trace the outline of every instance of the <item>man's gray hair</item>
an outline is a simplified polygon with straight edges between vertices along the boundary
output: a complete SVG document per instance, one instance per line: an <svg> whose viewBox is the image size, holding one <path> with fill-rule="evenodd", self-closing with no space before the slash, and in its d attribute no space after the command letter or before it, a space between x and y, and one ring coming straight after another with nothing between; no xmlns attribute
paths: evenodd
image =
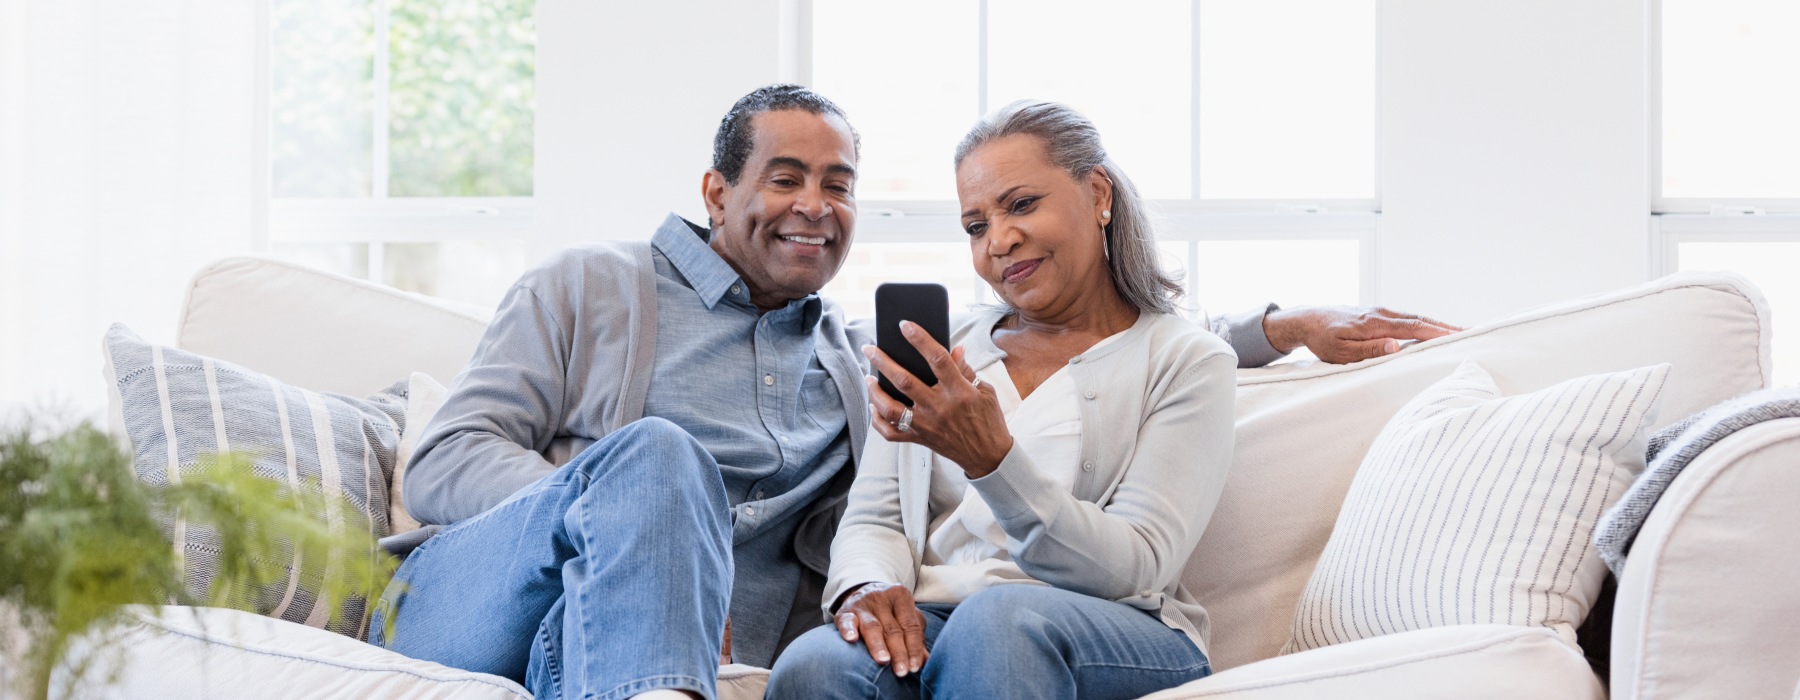
<svg viewBox="0 0 1800 700"><path fill-rule="evenodd" d="M958 167L971 152L988 142L1016 134L1034 135L1044 146L1050 161L1081 183L1097 168L1103 168L1113 187L1112 216L1104 228L1111 278L1125 300L1143 312L1176 313L1176 301L1185 291L1178 277L1165 271L1159 263L1153 226L1143 199L1120 167L1107 155L1095 126L1089 119L1068 106L1056 102L1022 100L1010 104L981 119L964 138L955 151L955 163Z"/></svg>

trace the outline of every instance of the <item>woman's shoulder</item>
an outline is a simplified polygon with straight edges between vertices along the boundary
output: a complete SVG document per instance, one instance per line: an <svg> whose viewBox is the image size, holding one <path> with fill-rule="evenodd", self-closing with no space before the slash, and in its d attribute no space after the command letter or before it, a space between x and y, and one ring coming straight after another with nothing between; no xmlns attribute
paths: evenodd
<svg viewBox="0 0 1800 700"><path fill-rule="evenodd" d="M1230 358L1235 369L1236 355L1230 344L1211 331L1203 321L1197 321L1175 314L1149 313L1144 325L1147 342L1153 355L1166 354L1172 360L1180 360L1186 363L1199 363L1214 357Z"/></svg>

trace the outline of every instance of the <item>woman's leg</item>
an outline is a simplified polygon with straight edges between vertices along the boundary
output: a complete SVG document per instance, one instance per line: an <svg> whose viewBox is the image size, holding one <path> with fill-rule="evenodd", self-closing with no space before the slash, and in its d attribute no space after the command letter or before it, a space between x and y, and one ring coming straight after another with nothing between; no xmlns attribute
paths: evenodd
<svg viewBox="0 0 1800 700"><path fill-rule="evenodd" d="M921 697L918 673L901 678L896 677L888 666L875 664L863 643L846 643L833 625L825 625L809 631L790 644L777 659L771 672L765 696L770 700L867 700ZM950 610L949 606L922 605L920 609L924 616L926 645L929 651Z"/></svg>
<svg viewBox="0 0 1800 700"><path fill-rule="evenodd" d="M981 592L958 606L944 625L921 676L933 698L999 700L1006 698L1106 700L1135 698L1209 675L1209 661L1184 634L1165 626L1155 614L1110 601L1044 586L1004 585Z"/></svg>

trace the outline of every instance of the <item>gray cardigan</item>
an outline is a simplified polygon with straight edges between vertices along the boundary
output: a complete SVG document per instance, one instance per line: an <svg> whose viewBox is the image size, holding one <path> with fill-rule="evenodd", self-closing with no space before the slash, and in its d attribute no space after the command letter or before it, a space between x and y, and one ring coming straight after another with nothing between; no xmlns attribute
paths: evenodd
<svg viewBox="0 0 1800 700"><path fill-rule="evenodd" d="M1205 610L1180 583L1180 575L1218 501L1232 460L1236 355L1220 337L1176 316L1145 313L1119 340L1070 360L1069 368L1078 389L1082 427L1079 476L1072 493L1058 489L1016 444L994 473L972 481L1007 534L1011 556L1030 577L1058 587L1160 613L1161 619L1205 649L1209 626ZM827 610L850 587L873 580L915 586L929 524L930 450L914 444L888 442L877 434L870 437L833 546L830 573L822 602ZM993 310L965 320L954 330L951 341L965 345L967 362L977 371L1005 357L991 340L991 329L1002 313Z"/></svg>

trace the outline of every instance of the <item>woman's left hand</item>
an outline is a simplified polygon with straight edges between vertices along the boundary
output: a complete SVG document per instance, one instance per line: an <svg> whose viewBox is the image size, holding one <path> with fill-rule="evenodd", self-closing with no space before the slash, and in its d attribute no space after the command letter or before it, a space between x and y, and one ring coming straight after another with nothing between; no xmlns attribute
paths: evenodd
<svg viewBox="0 0 1800 700"><path fill-rule="evenodd" d="M963 359L963 349L947 350L915 323L902 321L901 332L926 360L939 381L931 387L894 362L888 355L871 345L863 348L873 367L898 390L914 402L906 431L899 427L908 408L881 389L875 376L866 378L872 411L872 427L888 441L918 443L961 466L971 480L992 473L1014 446L993 387L981 381Z"/></svg>

